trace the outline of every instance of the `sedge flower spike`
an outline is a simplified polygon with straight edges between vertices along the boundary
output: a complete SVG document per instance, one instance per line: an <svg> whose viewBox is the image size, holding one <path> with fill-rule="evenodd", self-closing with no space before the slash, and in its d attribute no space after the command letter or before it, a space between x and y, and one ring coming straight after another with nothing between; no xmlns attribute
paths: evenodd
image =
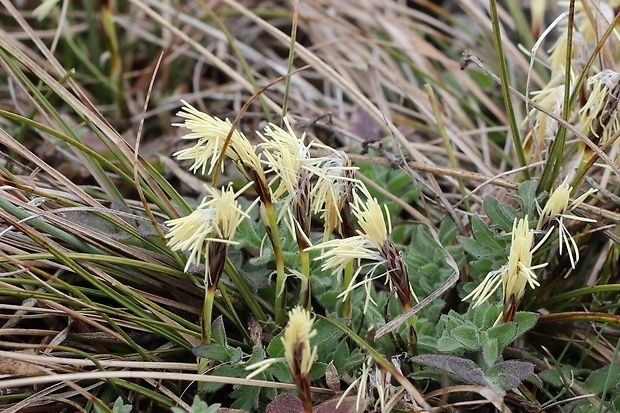
<svg viewBox="0 0 620 413"><path fill-rule="evenodd" d="M305 412L312 412L312 403L310 389L311 370L312 364L317 353L317 347L312 348L310 344L310 339L316 335L317 331L312 329L313 321L309 312L298 306L292 309L289 313L289 318L288 323L284 331L284 336L281 338L284 348L285 359L295 383L298 392L304 408Z"/></svg>
<svg viewBox="0 0 620 413"><path fill-rule="evenodd" d="M209 274L209 251L212 247L211 243L226 244L237 244L232 240L238 226L242 220L248 217L248 212L254 205L256 201L245 210L242 210L237 201L237 197L253 183L249 183L236 193L230 184L220 192L208 186L209 195L204 198L196 210L187 216L166 221L166 224L171 230L165 235L172 250L189 251L189 256L184 270L187 272L191 265L198 265L204 256L206 263L206 273Z"/></svg>
<svg viewBox="0 0 620 413"><path fill-rule="evenodd" d="M363 285L367 293L364 308L365 312L370 301L374 302L371 296L370 291L374 270L386 262L386 258L381 255L381 248L389 233L383 211L375 198L370 196L364 186L360 186L360 190L369 197L365 203L356 191L352 205L353 214L358 219L361 229L357 231L357 235L351 237L326 241L308 248L307 251L316 250L321 251L321 255L315 260L322 260L322 270L340 273L352 260L358 264L358 268L351 280L350 285L344 286L344 290L339 297L345 298L356 288ZM354 283L362 270L361 261L371 261L375 262L372 268L366 275L365 279L358 283Z"/></svg>
<svg viewBox="0 0 620 413"><path fill-rule="evenodd" d="M559 123L544 112L534 109L530 112L530 116L534 116L533 130L529 132L524 143L524 148L530 157L534 154L541 155L550 142L554 140L559 127ZM548 88L533 93L532 101L556 115L561 116L563 108L564 98L564 85Z"/></svg>
<svg viewBox="0 0 620 413"><path fill-rule="evenodd" d="M575 265L579 260L579 249L577 244L564 224L564 219L570 219L585 222L596 222L596 220L588 218L580 217L569 213L585 201L586 198L598 191L595 189L591 188L571 203L570 196L574 188L568 184L568 176L550 195L543 209L541 210L537 230L541 230L550 224L557 224L557 228L559 241L559 252L561 256L565 247L568 253L572 268L575 269ZM554 226L549 229L545 238L549 236L556 227Z"/></svg>
<svg viewBox="0 0 620 413"><path fill-rule="evenodd" d="M298 138L287 119L283 118L286 130L270 123L265 129L265 136L258 134L263 141L259 146L263 150L262 155L268 168L267 172L272 172L276 175L273 182L279 182L273 193L275 199L285 197L278 221L285 215L287 216L286 223L300 250L301 266L302 285L299 302L304 307L310 310L311 304L310 256L306 249L312 245L310 238L311 218L311 171L321 160L310 155L310 149L312 143L305 145L305 134Z"/></svg>
<svg viewBox="0 0 620 413"><path fill-rule="evenodd" d="M353 225L350 219L350 204L353 200L353 194L360 182L353 177L358 167L353 167L350 159L343 151L335 151L329 148L333 153L323 158L321 165L313 173L318 177L312 191L312 212L319 214L324 223L324 241L326 241L336 228L343 238L354 235Z"/></svg>
<svg viewBox="0 0 620 413"><path fill-rule="evenodd" d="M293 379L305 412L312 413L312 402L310 389L311 371L312 365L317 353L317 346L311 347L310 340L318 333L313 328L314 320L308 311L301 307L297 306L288 312L288 321L281 339L284 349L284 358L276 358L263 360L246 367L246 370L252 370L254 371L245 378L251 379L264 371L277 362L286 362Z"/></svg>
<svg viewBox="0 0 620 413"><path fill-rule="evenodd" d="M223 150L225 150L225 155L231 159L242 173L250 180L255 180L256 175L263 175L261 163L254 148L243 134L235 130L231 134L232 125L230 121L211 116L197 109L185 101L181 101L184 106L176 115L184 119L184 123L173 123L173 126L183 127L192 131L181 138L188 140L198 140L194 146L178 151L173 155L180 160L193 160L194 164L190 167L190 171L211 174ZM230 139L225 148L226 140L230 133Z"/></svg>
<svg viewBox="0 0 620 413"><path fill-rule="evenodd" d="M588 78L588 85L592 86L592 90L585 104L579 111L581 127L581 131L585 134L596 144L602 145L607 142L612 135L620 128L620 122L618 119L618 107L620 92L620 74L609 69L606 69Z"/></svg>
<svg viewBox="0 0 620 413"><path fill-rule="evenodd" d="M528 217L520 219L515 218L511 238L511 246L507 263L497 270L489 272L483 281L468 295L463 299L466 300L470 298L474 300L474 307L479 305L488 300L501 285L503 289L504 314L503 318L504 322L512 321L517 308L525 293L525 289L528 284L533 289L540 285L534 270L542 268L548 263L532 266L533 253L542 245L546 238L542 240L539 244L532 248L534 231L529 228Z"/></svg>
<svg viewBox="0 0 620 413"><path fill-rule="evenodd" d="M289 320L284 332L284 336L281 338L285 352L285 359L293 375L298 374L309 374L317 351L317 347L311 348L309 340L317 334L316 330L312 330L313 320L308 311L298 306L289 311Z"/></svg>
<svg viewBox="0 0 620 413"><path fill-rule="evenodd" d="M176 114L184 119L184 123L173 123L173 125L189 129L190 133L186 134L182 139L198 141L194 146L179 151L174 154L179 160L190 160L194 162L190 168L192 172L212 173L218 162L224 155L231 159L237 168L247 179L253 183L261 203L260 208L260 215L267 230L267 234L273 246L277 276L276 281L278 294L275 301L275 319L278 324L284 324L286 303L284 261L280 239L273 204L273 197L260 160L254 148L243 134L233 129L230 120L223 121L200 111L182 100L184 107Z"/></svg>
<svg viewBox="0 0 620 413"><path fill-rule="evenodd" d="M371 299L371 292L372 280L380 276L374 276L374 271L381 265L385 265L387 270L386 281L395 286L398 297L405 311L411 308L411 302L412 289L409 282L406 266L400 253L389 238L391 224L387 207L382 208L377 199L371 196L365 186L359 184L359 191L353 194L352 212L357 221L360 228L355 236L323 242L308 249L309 250L318 250L323 253L315 259L323 261L322 269L340 272L352 261L357 262L358 268L350 283L339 296L345 298L356 288L363 285L366 291L365 312ZM375 262L362 281L354 283L362 269L360 265L363 260L367 260ZM358 192L362 193L366 199L361 198Z"/></svg>
<svg viewBox="0 0 620 413"><path fill-rule="evenodd" d="M264 163L268 167L267 173L274 172L279 185L273 192L274 199L279 199L286 196L282 213L287 213L289 229L302 250L312 245L309 239L311 214L310 203L310 194L311 190L310 175L312 167L320 161L310 156L310 148L313 144L305 145L305 134L298 138L287 119L284 118L286 130L270 123L265 129L265 136L259 134L263 142L258 146L263 150L262 155L265 159Z"/></svg>

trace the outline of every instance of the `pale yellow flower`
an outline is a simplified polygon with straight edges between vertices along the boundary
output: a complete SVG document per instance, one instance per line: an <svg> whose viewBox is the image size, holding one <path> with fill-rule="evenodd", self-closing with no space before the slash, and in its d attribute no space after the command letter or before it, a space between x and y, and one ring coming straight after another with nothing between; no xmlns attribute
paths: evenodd
<svg viewBox="0 0 620 413"><path fill-rule="evenodd" d="M276 172L278 179L278 187L273 193L276 200L287 194L295 195L298 192L300 175L302 175L303 171L310 172L312 165L316 164L320 161L310 156L310 150L311 144L305 145L305 133L301 137L297 137L290 124L288 119L284 118L285 130L272 123L265 127L265 135L259 134L263 141L259 146L263 151L262 155L265 159L264 163L268 166L267 172Z"/></svg>
<svg viewBox="0 0 620 413"><path fill-rule="evenodd" d="M586 222L596 222L596 220L577 216L569 213L586 200L585 199L597 191L591 188L571 203L570 200L570 195L573 191L573 187L568 185L568 176L562 184L551 193L544 207L540 213L537 229L540 230L548 223L554 221L557 223L557 227L559 240L559 253L562 254L564 246L568 253L572 268L574 269L576 264L579 260L579 248L568 230L564 224L563 219L571 219ZM555 228L550 228L549 233Z"/></svg>
<svg viewBox="0 0 620 413"><path fill-rule="evenodd" d="M357 387L356 398L356 411L362 411L368 403L367 395L371 377L372 369L375 368L374 361L371 357L367 357L365 362L362 366L361 375L351 383L343 393L339 400L338 404L336 406L337 409L345 399L348 394ZM381 392L383 388L378 388L379 392Z"/></svg>
<svg viewBox="0 0 620 413"><path fill-rule="evenodd" d="M179 151L174 154L179 160L193 160L194 164L190 168L191 172L200 170L203 175L207 172L211 174L223 149L227 138L233 126L229 120L224 121L200 111L183 100L184 107L176 114L185 119L183 123L173 123L173 125L188 129L192 132L185 135L182 139L199 140L194 146ZM232 160L243 174L251 180L255 179L253 174L262 174L262 166L254 148L243 134L234 130L225 151L226 156Z"/></svg>
<svg viewBox="0 0 620 413"><path fill-rule="evenodd" d="M317 347L312 348L310 344L310 339L318 333L312 328L314 320L311 317L309 312L298 306L289 311L289 320L284 332L284 336L281 338L284 348L286 361L292 374L310 374L311 367L317 352Z"/></svg>
<svg viewBox="0 0 620 413"><path fill-rule="evenodd" d="M314 170L317 180L313 188L311 196L313 212L319 214L324 223L324 240L327 240L336 228L342 236L342 226L343 222L347 217L342 214L346 214L350 203L353 199L353 193L360 182L354 178L354 174L358 167L353 167L349 158L343 151L334 151L331 155L326 156L318 169Z"/></svg>
<svg viewBox="0 0 620 413"><path fill-rule="evenodd" d="M592 47L596 46L600 39L601 31L605 29L614 20L615 14L612 6L609 1L600 1L596 3L596 8L589 5L584 7L584 3L578 0L575 4L575 19L577 31L583 35L586 43ZM612 51L615 45L613 39L608 39L609 45ZM614 33L617 41L618 34ZM568 5L568 0L564 4ZM586 12L586 7L590 10Z"/></svg>
<svg viewBox="0 0 620 413"><path fill-rule="evenodd" d="M547 263L535 266L532 266L532 260L533 254L538 247L532 248L534 231L529 228L528 217L526 216L513 224L512 241L508 262L507 269L503 275L502 281L504 292L504 303L512 296L517 303L521 300L525 292L525 288L527 284L533 289L539 285L536 275L533 270L544 267Z"/></svg>
<svg viewBox="0 0 620 413"><path fill-rule="evenodd" d="M389 238L391 227L389 212L386 206L382 208L377 199L371 196L365 186L359 185L359 191L353 194L352 213L357 219L360 228L355 236L325 241L306 250L322 250L321 255L315 259L323 261L322 270L331 270L339 274L351 261L357 261L358 267L349 284L339 296L345 299L352 291L360 286L364 286L366 293L364 309L366 312L369 302L374 302L371 296L372 281L383 274L375 275L375 271L382 265L386 265L387 273L386 282L396 286L399 299L405 308L411 304L411 295L415 296L409 283L405 264L401 256ZM356 282L357 278L365 267L360 265L363 260L374 261L366 265L370 266L363 280ZM360 198L360 192L364 195L365 199Z"/></svg>
<svg viewBox="0 0 620 413"><path fill-rule="evenodd" d="M205 197L197 209L187 216L166 221L166 225L171 229L166 235L168 246L173 250L189 251L189 255L185 269L187 272L192 264L196 265L200 263L202 259L208 257L209 245L212 242L228 244L237 244L232 240L238 226L244 218L248 218L248 212L254 205L256 201L244 211L239 205L236 198L253 183L250 183L236 193L230 184L220 192L208 186L209 196ZM210 266L206 263L207 272Z"/></svg>
<svg viewBox="0 0 620 413"><path fill-rule="evenodd" d="M558 83L565 83L564 79L567 47L566 27L564 26L562 31L556 41L549 51L550 55L550 59L551 79L550 84L556 87ZM573 31L572 46L571 70L573 74L575 73L579 74L587 62L591 53L583 36L577 31Z"/></svg>
<svg viewBox="0 0 620 413"><path fill-rule="evenodd" d="M530 149L530 145L536 145L535 151L529 150L530 154L535 153L542 153L547 146L549 142L553 140L557 134L559 125L557 121L541 111L533 109L530 116L535 116L533 131L529 132L525 142L525 147ZM561 116L563 108L564 98L564 84L556 87L546 88L532 94L533 96L532 101L538 104L552 113ZM530 142L533 135L534 141Z"/></svg>
<svg viewBox="0 0 620 413"><path fill-rule="evenodd" d="M357 193L354 196L355 201L353 205L353 214L357 219L361 229L358 232L366 238L380 250L391 232L391 226L390 215L386 205L381 206L376 198L372 197L365 187L362 187L361 192L366 194L367 201L362 203Z"/></svg>
<svg viewBox="0 0 620 413"><path fill-rule="evenodd" d="M305 411L312 412L312 401L310 387L311 371L312 365L317 353L317 347L311 347L310 341L318 332L313 329L313 320L308 311L299 306L292 309L288 314L289 320L281 339L285 353L284 359L287 364ZM246 367L246 370L255 370L246 377L251 378L264 371L272 365L283 360L281 357L276 359L266 359Z"/></svg>
<svg viewBox="0 0 620 413"><path fill-rule="evenodd" d="M381 249L389 234L389 212L383 210L377 200L369 194L366 188L362 185L359 190L366 196L365 202L358 193L354 193L354 201L352 205L353 214L358 220L361 229L357 231L358 235L342 239L333 239L314 246L307 250L320 250L324 252L317 259L323 261L322 269L326 270L331 269L337 272L341 272L349 262L355 260L359 263L363 260L369 260L376 261L380 264L385 263L385 258L381 254Z"/></svg>
<svg viewBox="0 0 620 413"><path fill-rule="evenodd" d="M620 74L609 69L605 69L589 78L587 84L593 88L585 104L579 111L581 127L581 131L592 138L597 138L601 141L597 144L604 144L609 138L613 134L620 128L620 123L618 119L618 94L620 91Z"/></svg>
<svg viewBox="0 0 620 413"><path fill-rule="evenodd" d="M311 367L317 351L317 347L311 348L309 340L317 334L316 330L312 329L314 320L310 317L310 313L302 307L298 306L288 312L289 320L281 340L285 351L285 358L280 358L266 359L258 362L246 367L245 370L254 370L246 378L250 379L264 371L272 365L279 362L285 361L294 377L296 371L298 375L310 373ZM299 362L297 366L294 363Z"/></svg>
<svg viewBox="0 0 620 413"><path fill-rule="evenodd" d="M510 251L507 263L497 270L489 272L485 278L464 300L470 299L474 300L474 307L481 304L490 298L501 284L503 288L504 306L505 310L516 307L523 297L527 284L533 289L540 285L534 270L545 267L548 263L532 266L532 255L540 246L542 242L532 248L534 231L529 228L527 215L520 220L515 219L512 230Z"/></svg>
<svg viewBox="0 0 620 413"><path fill-rule="evenodd" d="M283 199L283 206L278 221L285 213L288 217L287 224L292 235L303 249L311 245L309 237L311 216L310 201L311 184L310 179L312 169L321 161L310 156L310 150L312 143L305 145L305 135L297 137L287 119L284 118L286 130L270 123L265 129L265 135L259 134L263 142L259 145L262 150L262 155L268 168L266 172L274 172L276 176L273 181L277 181L277 188L272 192L275 199Z"/></svg>

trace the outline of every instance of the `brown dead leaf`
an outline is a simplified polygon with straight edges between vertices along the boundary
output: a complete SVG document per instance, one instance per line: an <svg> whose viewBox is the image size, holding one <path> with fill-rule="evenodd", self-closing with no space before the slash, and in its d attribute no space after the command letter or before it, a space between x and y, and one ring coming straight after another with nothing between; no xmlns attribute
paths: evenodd
<svg viewBox="0 0 620 413"><path fill-rule="evenodd" d="M36 375L42 373L42 367L31 363L19 360L13 359L9 357L0 357L0 374L20 375L27 376ZM36 351L29 349L22 351L17 351L14 353L23 353L30 354L34 355Z"/></svg>

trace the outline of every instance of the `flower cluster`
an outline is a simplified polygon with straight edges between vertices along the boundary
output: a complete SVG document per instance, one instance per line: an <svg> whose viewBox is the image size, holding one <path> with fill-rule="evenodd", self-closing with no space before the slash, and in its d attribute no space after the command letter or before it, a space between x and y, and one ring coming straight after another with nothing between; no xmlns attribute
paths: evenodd
<svg viewBox="0 0 620 413"><path fill-rule="evenodd" d="M592 141L602 144L606 143L613 134L620 129L620 122L618 119L618 102L620 90L620 74L609 69L605 69L594 75L588 79L588 84L593 88L585 104L579 111L581 128L583 133L590 137Z"/></svg>
<svg viewBox="0 0 620 413"><path fill-rule="evenodd" d="M267 173L275 172L275 180L278 184L273 194L276 200L286 196L284 203L292 207L282 209L282 213L288 213L288 226L292 234L300 245L302 250L311 245L309 237L311 214L310 204L311 172L321 160L311 157L310 152L313 143L305 144L305 135L297 137L287 119L284 119L286 130L270 123L265 129L265 136L260 135L263 141L259 146L263 150L264 162L267 166Z"/></svg>
<svg viewBox="0 0 620 413"><path fill-rule="evenodd" d="M185 121L173 124L191 131L182 138L197 141L193 146L180 150L174 154L179 160L192 160L191 171L212 174L224 156L230 159L244 176L253 183L261 203L260 214L273 246L276 264L276 323L283 324L285 315L286 277L278 227L279 222L285 217L287 226L299 245L302 271L290 270L303 280L299 303L310 309L310 261L308 249L312 244L310 237L310 222L313 214L320 214L325 220L325 240L337 229L345 239L354 235L354 226L350 218L350 202L357 183L354 176L355 169L345 154L316 142L305 143L305 135L297 136L286 118L283 129L273 124L267 125L263 134L257 133L262 142L253 147L242 133L233 129L230 121L211 117L183 101L183 109L177 113ZM205 206L201 205L189 219L193 222L195 234L187 230L170 234L172 248L189 250L190 254L188 264L201 262L201 251L206 252L205 259L209 259L206 247L213 237L203 235L212 229L196 230L199 215L205 220ZM277 201L281 203L280 215L276 216L274 205ZM322 156L312 156L312 151L321 152ZM266 180L268 175L274 176L271 181Z"/></svg>
<svg viewBox="0 0 620 413"><path fill-rule="evenodd" d="M201 263L202 257L206 258L205 272L209 274L210 265L208 261L209 249L213 247L213 243L228 244L236 244L233 240L236 229L243 219L248 217L248 213L254 204L245 210L242 210L237 201L238 196L252 184L250 183L238 191L234 191L231 185L219 191L207 186L209 194L192 213L184 217L165 221L170 230L166 236L171 250L177 250L189 251L189 256L184 271L188 271L191 265L197 265Z"/></svg>
<svg viewBox="0 0 620 413"><path fill-rule="evenodd" d="M211 174L222 152L236 164L241 172L245 174L250 180L254 179L253 174L262 172L261 162L255 150L244 135L236 130L232 130L232 123L228 120L224 121L200 111L183 100L184 107L176 114L185 119L183 123L176 123L172 125L189 129L191 133L184 135L183 139L198 141L195 145L179 151L174 154L179 160L190 160L195 161L189 170L198 172ZM230 134L230 141L226 141Z"/></svg>
<svg viewBox="0 0 620 413"><path fill-rule="evenodd" d="M357 168L353 166L348 156L343 151L336 151L325 157L319 168L315 169L314 173L318 178L311 195L313 212L319 214L324 223L324 242L328 239L335 229L345 238L354 236L353 224L351 220L350 204L353 200L353 195L356 185L360 185L359 181L355 179L354 173Z"/></svg>
<svg viewBox="0 0 620 413"><path fill-rule="evenodd" d="M572 27L570 64L570 79L565 79L569 36L564 33L568 31L567 18L563 19L558 26L561 33L549 51L548 66L551 78L542 89L532 93L534 102L554 115L560 115L564 109L564 92L566 83L574 85L584 71L592 55L599 53L601 33L601 28L607 27L614 18L614 11L612 6L606 2L597 3L596 12L581 2L575 2L574 27ZM575 123L578 129L595 144L602 145L619 130L620 124L618 120L618 98L620 91L620 75L612 70L613 65L605 66L613 54L618 52L617 42L613 34L605 43L601 58L587 66L587 83L578 91L579 97L575 102L578 116L570 116L566 120ZM545 159L547 143L555 139L558 129L557 122L544 112L533 109L529 115L531 130L527 130L524 148L531 155L536 153L541 160ZM582 167L591 157L591 150L582 141L579 147ZM545 2L539 2L536 13L541 19L544 14ZM568 8L569 1L559 3Z"/></svg>
<svg viewBox="0 0 620 413"><path fill-rule="evenodd" d="M579 260L579 248L564 223L564 219L570 219L585 222L596 222L596 220L588 218L580 217L570 213L588 197L597 191L592 188L570 203L570 196L573 191L573 187L568 185L568 178L566 178L562 184L554 191L550 195L544 207L540 212L540 216L537 229L540 230L551 224L550 232L557 228L559 243L559 253L562 254L565 247L573 269Z"/></svg>
<svg viewBox="0 0 620 413"><path fill-rule="evenodd" d="M577 244L564 224L564 219L570 219L585 222L597 222L592 219L579 217L570 213L597 190L590 189L571 203L570 198L573 189L568 183L568 178L550 194L544 207L539 210L539 217L536 229L530 229L527 215L523 218L514 220L512 232L510 250L507 263L498 269L490 272L477 287L466 296L463 300L472 299L475 307L486 301L502 286L502 291L504 307L504 321L511 321L518 306L524 295L527 284L533 289L539 286L538 278L535 271L546 266L548 262L532 266L533 255L557 230L559 242L559 250L560 256L566 248L573 270L579 259L579 250ZM534 239L536 234L543 234L541 239L534 247Z"/></svg>
<svg viewBox="0 0 620 413"><path fill-rule="evenodd" d="M293 376L300 375L309 375L314 358L316 357L317 347L312 348L310 344L310 339L318 333L312 329L313 321L309 312L300 307L295 307L289 313L289 321L284 331L284 335L281 339L284 347L285 355L285 359Z"/></svg>
<svg viewBox="0 0 620 413"><path fill-rule="evenodd" d="M274 364L284 360L287 364L296 386L301 401L305 412L312 412L312 402L310 390L311 368L317 353L317 346L311 347L310 340L318 333L313 327L314 321L309 312L298 306L289 311L288 316L288 322L281 339L284 349L284 358L266 359L246 367L246 370L254 370L246 377L249 379L256 376Z"/></svg>
<svg viewBox="0 0 620 413"><path fill-rule="evenodd" d="M521 219L515 219L513 226L510 251L507 263L497 270L489 272L485 279L463 300L474 299L474 306L477 306L489 299L502 284L503 288L504 321L511 321L516 308L524 295L526 284L535 289L539 284L534 270L545 267L547 263L532 266L532 255L539 248L540 244L533 248L534 231L529 228L528 216Z"/></svg>
<svg viewBox="0 0 620 413"><path fill-rule="evenodd" d="M386 207L380 205L376 198L371 196L365 186L357 185L358 190L353 194L352 213L361 229L357 230L357 235L346 238L329 240L308 249L311 250L319 250L323 252L317 259L321 260L323 270L341 271L352 261L357 262L358 268L350 284L346 286L340 296L345 297L358 287L363 285L367 293L364 308L365 312L370 302L376 304L372 298L371 293L372 281L384 274L375 275L376 269L383 265L386 267L386 281L396 287L396 291L405 311L411 307L411 301L412 289L409 282L407 270L401 255L389 238L391 227L390 217ZM364 267L361 261L372 261L371 269L367 271L363 281L355 282Z"/></svg>

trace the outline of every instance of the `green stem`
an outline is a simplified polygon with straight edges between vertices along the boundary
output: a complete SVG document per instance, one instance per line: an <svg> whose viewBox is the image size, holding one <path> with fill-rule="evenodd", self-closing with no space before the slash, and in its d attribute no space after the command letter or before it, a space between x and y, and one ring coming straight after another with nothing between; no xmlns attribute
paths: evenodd
<svg viewBox="0 0 620 413"><path fill-rule="evenodd" d="M301 288L299 305L309 311L311 311L311 290L310 267L310 257L309 252L300 249L301 265L301 271L305 278Z"/></svg>
<svg viewBox="0 0 620 413"><path fill-rule="evenodd" d="M353 261L351 260L345 267L343 273L343 283L342 281L343 291L344 291L348 288L353 278ZM342 313L343 317L347 318L351 318L351 294L347 294L344 300L343 305Z"/></svg>
<svg viewBox="0 0 620 413"><path fill-rule="evenodd" d="M209 285L206 291L202 311L202 321L201 338L203 344L210 344L211 340L211 334L212 314L215 297L217 286L215 285Z"/></svg>
<svg viewBox="0 0 620 413"><path fill-rule="evenodd" d="M552 142L548 159L543 170L540 181L537 188L537 193L550 192L557 177L562 164L567 131L564 125L560 123L556 137ZM567 33L567 39L565 69L565 88L563 112L563 119L568 120L570 116L570 112L572 108L570 89L571 75L572 53L573 24L574 20L574 9L575 1L571 0L569 9Z"/></svg>
<svg viewBox="0 0 620 413"><path fill-rule="evenodd" d="M211 335L212 313L217 285L209 285L206 291L202 310L201 337L202 344L211 344ZM211 360L207 358L199 358L197 368L198 374L205 374L211 365Z"/></svg>
<svg viewBox="0 0 620 413"><path fill-rule="evenodd" d="M263 205L266 216L267 232L274 250L276 269L276 285L274 309L275 323L281 326L285 326L286 316L286 276L284 268L284 259L277 223L277 218L273 204L270 202L264 202Z"/></svg>
<svg viewBox="0 0 620 413"><path fill-rule="evenodd" d="M513 141L519 162L523 168L528 164L524 153L514 110L511 97L510 86L506 61L503 49L502 42L501 32L496 0L489 0L491 20L494 37L494 43L499 69L502 91L507 113L510 128ZM525 180L529 180L530 176L527 169L523 169L522 174Z"/></svg>
<svg viewBox="0 0 620 413"><path fill-rule="evenodd" d="M122 75L123 71L122 60L119 50L119 46L113 19L113 13L111 8L110 1L107 0L102 2L103 29L109 46L111 67L111 81L114 88L116 105L122 117L126 117L130 114L126 99L125 98L125 90Z"/></svg>

